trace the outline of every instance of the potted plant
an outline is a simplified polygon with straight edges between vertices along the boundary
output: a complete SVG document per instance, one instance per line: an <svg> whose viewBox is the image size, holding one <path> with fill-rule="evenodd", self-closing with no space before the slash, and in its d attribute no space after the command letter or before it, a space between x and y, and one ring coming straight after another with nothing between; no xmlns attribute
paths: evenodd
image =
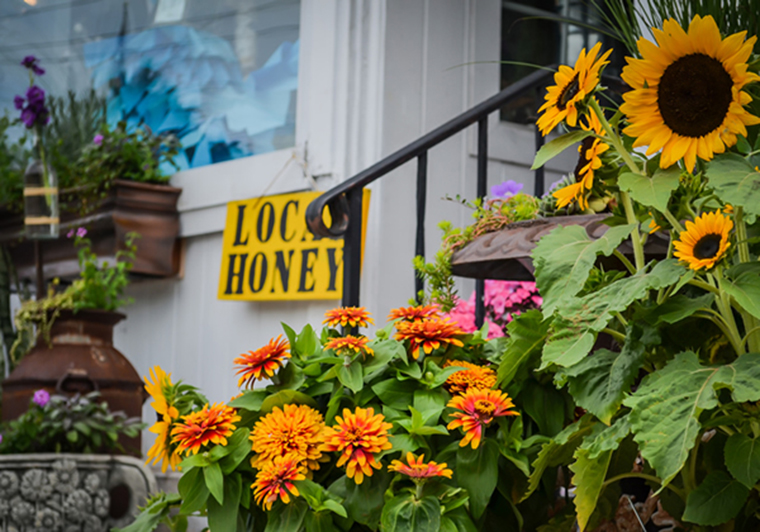
<svg viewBox="0 0 760 532"><path fill-rule="evenodd" d="M136 458L104 454L118 448L119 434L134 436L143 428L138 418L126 418L122 412L111 412L98 392L70 397L51 395L43 388L35 392L28 409L17 419L0 426L0 530L7 532L14 530L40 530L59 532L76 529L100 532L129 523L137 507L155 488L155 480L150 472Z"/></svg>

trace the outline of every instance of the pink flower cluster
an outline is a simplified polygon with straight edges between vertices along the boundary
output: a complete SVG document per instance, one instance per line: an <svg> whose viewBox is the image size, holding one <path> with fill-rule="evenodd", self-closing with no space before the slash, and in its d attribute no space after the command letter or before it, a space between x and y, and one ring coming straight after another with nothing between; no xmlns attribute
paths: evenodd
<svg viewBox="0 0 760 532"><path fill-rule="evenodd" d="M488 338L504 337L507 324L512 321L513 317L527 310L540 307L542 299L537 290L534 282L526 281L511 281L485 280L485 287L484 300L486 315L486 323L488 323ZM468 300L458 299L456 307L446 315L456 322L464 332L473 332L477 330L475 323L475 294L474 291Z"/></svg>

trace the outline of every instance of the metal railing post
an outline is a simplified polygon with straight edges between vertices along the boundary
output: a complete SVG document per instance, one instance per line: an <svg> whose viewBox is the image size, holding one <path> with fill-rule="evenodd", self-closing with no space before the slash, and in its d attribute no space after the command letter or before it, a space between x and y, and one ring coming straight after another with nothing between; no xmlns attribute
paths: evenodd
<svg viewBox="0 0 760 532"><path fill-rule="evenodd" d="M347 192L349 218L348 225L344 237L343 260L344 264L343 293L342 305L346 307L353 306L359 306L360 298L360 285L362 254L361 244L362 234L362 224L363 220L362 211L363 187L358 187Z"/></svg>
<svg viewBox="0 0 760 532"><path fill-rule="evenodd" d="M488 149L488 115L478 121L478 138L477 161L477 196L483 202L486 195L487 181ZM483 325L485 318L484 289L485 283L484 279L476 279L476 293L475 318L476 326L479 328Z"/></svg>
<svg viewBox="0 0 760 532"><path fill-rule="evenodd" d="M427 174L427 150L418 156L416 201L417 217L415 248L415 255L425 258L425 226L426 204ZM421 274L416 271L415 280L415 298L419 304L423 303L420 293L424 291L424 280Z"/></svg>

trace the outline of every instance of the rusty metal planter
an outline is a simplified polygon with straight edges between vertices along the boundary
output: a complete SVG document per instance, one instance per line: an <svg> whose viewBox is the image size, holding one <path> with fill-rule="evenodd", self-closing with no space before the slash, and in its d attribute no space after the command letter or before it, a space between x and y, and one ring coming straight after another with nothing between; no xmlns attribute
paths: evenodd
<svg viewBox="0 0 760 532"><path fill-rule="evenodd" d="M69 395L99 390L111 411L123 411L130 417L141 417L145 394L142 381L134 368L124 355L114 348L112 342L113 326L127 316L119 313L94 310L83 310L76 313L66 310L57 317L51 328L50 345L42 337L2 384L2 420L13 420L27 410L34 392L41 388L53 393ZM119 441L129 454L140 455L140 436L129 438L122 435Z"/></svg>
<svg viewBox="0 0 760 532"><path fill-rule="evenodd" d="M85 227L92 242L93 251L104 260L112 260L118 249L123 249L126 234L133 231L140 234L132 273L155 277L169 277L177 274L180 266L179 229L179 216L176 205L182 189L175 187L122 180L116 180L113 187L95 210L84 216L68 213L62 214L61 239L43 242L44 270L44 279L77 277L79 271L76 250L66 235L72 228ZM6 215L0 216L0 244L7 244L20 278L34 279L34 252L32 242L24 239L23 215Z"/></svg>

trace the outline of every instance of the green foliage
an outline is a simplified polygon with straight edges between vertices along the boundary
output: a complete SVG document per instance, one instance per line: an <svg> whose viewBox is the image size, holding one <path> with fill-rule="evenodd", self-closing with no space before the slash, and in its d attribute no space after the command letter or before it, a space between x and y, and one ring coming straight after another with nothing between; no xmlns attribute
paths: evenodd
<svg viewBox="0 0 760 532"><path fill-rule="evenodd" d="M744 504L749 493L749 489L738 481L733 479L727 474L721 471L710 472L696 489L689 494L683 516L684 521L702 525L719 525L728 521L736 516Z"/></svg>
<svg viewBox="0 0 760 532"><path fill-rule="evenodd" d="M0 446L0 454L56 452L54 453L90 453L118 449L123 450L117 440L121 434L131 437L138 435L140 430L144 427L139 418L129 418L122 412L110 412L106 403L101 401L99 392L95 391L85 395L77 394L69 398L53 395L43 407L32 401L28 410L17 419L4 424L0 430L3 436Z"/></svg>

